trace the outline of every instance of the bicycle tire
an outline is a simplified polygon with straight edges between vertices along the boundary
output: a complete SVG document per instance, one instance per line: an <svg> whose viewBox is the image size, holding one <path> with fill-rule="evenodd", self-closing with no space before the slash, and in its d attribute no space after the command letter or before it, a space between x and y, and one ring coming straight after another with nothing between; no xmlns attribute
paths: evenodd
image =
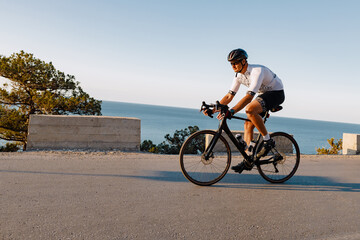
<svg viewBox="0 0 360 240"><path fill-rule="evenodd" d="M300 163L300 152L298 144L292 136L286 133L282 132L276 132L271 134L271 138L275 140L275 146L267 155L262 157L258 159L256 163L259 174L266 180L272 183L282 183L290 179L294 175L298 168ZM275 163L271 160L271 163L267 164L260 164L263 160L276 159ZM260 144L259 151L262 145Z"/></svg>
<svg viewBox="0 0 360 240"><path fill-rule="evenodd" d="M204 154L209 143L217 133L211 130L202 130L192 134L183 144L180 151L180 164L183 175L191 182L197 185L204 186L209 186L221 180L225 176L229 169L231 162L231 151L228 143L224 137L220 136L214 147L209 160L204 159Z"/></svg>

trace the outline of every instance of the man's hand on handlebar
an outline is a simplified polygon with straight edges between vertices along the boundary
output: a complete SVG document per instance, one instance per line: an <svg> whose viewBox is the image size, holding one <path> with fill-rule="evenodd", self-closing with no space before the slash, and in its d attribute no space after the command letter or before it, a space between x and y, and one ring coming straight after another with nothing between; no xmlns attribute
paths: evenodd
<svg viewBox="0 0 360 240"><path fill-rule="evenodd" d="M203 114L212 118L213 117L212 115L217 112L220 112L217 117L217 119L221 120L225 117L229 118L229 119L234 115L234 111L232 108L230 111L227 105L223 105L218 101L217 100L216 104L211 104L209 105L204 102L202 104L200 111L203 111Z"/></svg>
<svg viewBox="0 0 360 240"><path fill-rule="evenodd" d="M214 113L214 109L205 109L204 111L203 109L203 114L206 116L212 117L213 113Z"/></svg>
<svg viewBox="0 0 360 240"><path fill-rule="evenodd" d="M214 104L209 104L211 105L206 104L203 100L202 105L200 111L202 111L205 116L208 116L212 118L214 117L212 116L214 112L215 106Z"/></svg>
<svg viewBox="0 0 360 240"><path fill-rule="evenodd" d="M229 110L229 109L224 113L219 113L217 117L217 119L221 120L225 117L229 119L233 118L232 117L235 113L236 112L232 109Z"/></svg>

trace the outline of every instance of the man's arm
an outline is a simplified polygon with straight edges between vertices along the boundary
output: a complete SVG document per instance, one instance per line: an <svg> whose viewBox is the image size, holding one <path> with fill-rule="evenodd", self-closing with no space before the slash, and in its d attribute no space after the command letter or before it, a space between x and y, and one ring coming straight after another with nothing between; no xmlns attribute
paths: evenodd
<svg viewBox="0 0 360 240"><path fill-rule="evenodd" d="M234 95L230 93L228 93L221 99L220 104L227 105L231 102L234 97Z"/></svg>
<svg viewBox="0 0 360 240"><path fill-rule="evenodd" d="M234 94L229 93L227 94L220 100L220 104L226 105L230 103L234 97ZM207 117L208 113L205 111L203 112ZM215 108L213 111L213 113L218 112Z"/></svg>
<svg viewBox="0 0 360 240"><path fill-rule="evenodd" d="M234 109L235 113L241 110L248 104L251 102L254 96L247 93L232 109Z"/></svg>

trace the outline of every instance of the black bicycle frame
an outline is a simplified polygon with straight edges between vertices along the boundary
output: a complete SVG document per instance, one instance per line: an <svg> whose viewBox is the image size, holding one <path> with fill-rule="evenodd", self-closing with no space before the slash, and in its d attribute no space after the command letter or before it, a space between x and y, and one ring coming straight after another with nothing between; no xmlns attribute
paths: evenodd
<svg viewBox="0 0 360 240"><path fill-rule="evenodd" d="M255 161L256 165L260 165L272 163L276 160L272 157L270 159L258 161L256 155L248 155L245 151L245 149L241 146L239 142L234 136L228 126L226 121L227 119L225 116L221 121L218 129L216 134L211 141L207 149L206 148L205 160L209 160L211 156L213 150L223 131L227 134L229 138L233 143L242 155L247 161L251 162ZM254 152L257 148L261 138L259 133L259 135L254 146ZM265 124L269 116L269 112L267 111L264 116L263 118L264 124ZM238 119L246 121L250 121L249 119L235 116L232 116L232 118ZM281 155L278 160L282 160L282 159Z"/></svg>
<svg viewBox="0 0 360 240"><path fill-rule="evenodd" d="M226 121L227 118L225 116L221 121L221 122L216 134L211 141L207 149L206 150L205 159L207 160L211 157L212 151L221 135L223 130L226 134L227 134L229 138L233 143L246 160L251 161L253 160L252 157L247 154L244 149L240 144L236 138L234 137L229 128ZM250 121L249 119L233 116L232 118L240 119L246 121ZM256 144L257 146L258 142L258 140Z"/></svg>
<svg viewBox="0 0 360 240"><path fill-rule="evenodd" d="M204 101L200 111L208 110L212 107L216 106L220 106L221 112L223 114L223 118L216 133L203 155L205 160L209 160L212 155L212 152L217 142L221 135L223 130L225 131L229 138L233 143L245 159L250 162L254 161L258 165L273 163L276 162L272 156L270 159L264 160L259 161L258 157L254 154L252 155L248 155L238 141L233 135L230 130L227 124L226 119L231 119L227 117L225 113L228 109L228 105L221 105L217 100L217 105L207 105ZM261 138L260 133L254 147L252 151L255 151L258 147ZM264 114L263 119L264 124L265 124L270 115L268 110ZM275 112L279 111L283 108L281 106L277 106L269 111ZM238 119L246 121L250 121L249 119L235 116L230 117L232 118ZM208 115L212 118L212 113ZM277 160L282 160L282 156Z"/></svg>

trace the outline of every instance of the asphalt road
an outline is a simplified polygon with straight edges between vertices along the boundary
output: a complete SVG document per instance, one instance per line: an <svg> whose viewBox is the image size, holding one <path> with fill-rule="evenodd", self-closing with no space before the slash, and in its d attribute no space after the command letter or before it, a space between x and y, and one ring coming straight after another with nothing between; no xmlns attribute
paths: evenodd
<svg viewBox="0 0 360 240"><path fill-rule="evenodd" d="M187 181L181 173L177 156L130 153L86 153L28 152L24 153L0 154L0 239L267 239L322 239L327 240L360 239L360 156L345 157L317 156L303 156L298 171L294 177L284 184L271 184L262 179L256 170L241 175L229 172L223 180L211 187L199 187Z"/></svg>

